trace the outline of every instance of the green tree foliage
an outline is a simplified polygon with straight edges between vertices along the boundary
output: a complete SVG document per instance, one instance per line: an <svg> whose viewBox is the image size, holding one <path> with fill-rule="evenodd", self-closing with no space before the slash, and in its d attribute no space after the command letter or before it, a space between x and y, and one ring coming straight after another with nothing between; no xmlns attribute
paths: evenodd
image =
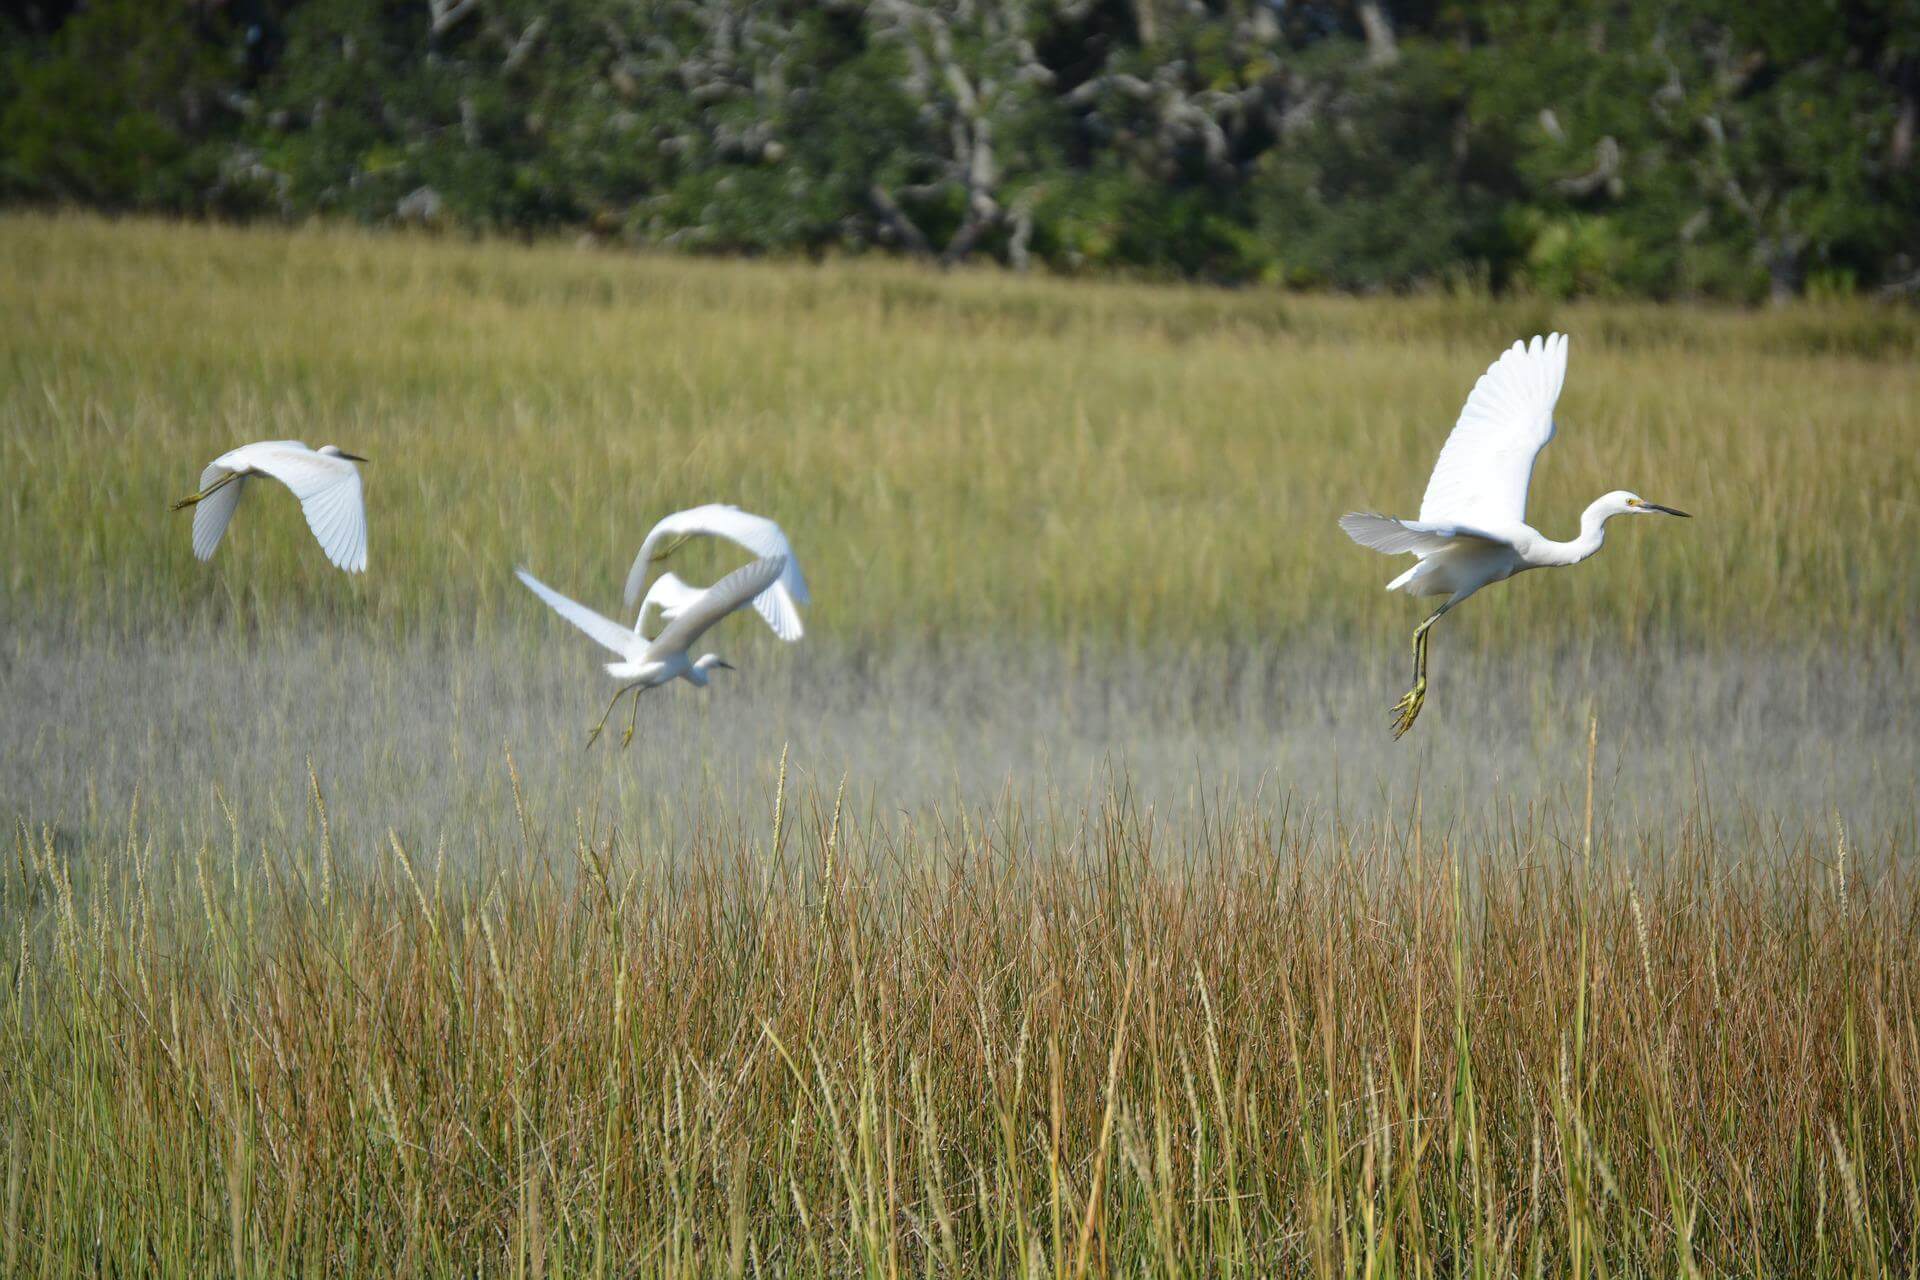
<svg viewBox="0 0 1920 1280"><path fill-rule="evenodd" d="M895 252L1235 281L1266 280L1367 291L1468 283L1546 293L1784 297L1800 291L1913 293L1919 280L1920 0L1503 0L1472 7L1421 0L213 0L167 6L132 0L47 0L0 18L0 193L11 198L247 216L323 214L510 231L585 230L604 237L711 252Z"/></svg>
<svg viewBox="0 0 1920 1280"><path fill-rule="evenodd" d="M217 27L188 6L155 5L138 0L100 0L74 12L42 39L30 42L19 27L12 31L0 78L9 85L0 115L0 192L118 208L190 209L207 179L212 153L202 142L213 135L236 132L234 123L217 118L227 110L220 93L226 83Z"/></svg>

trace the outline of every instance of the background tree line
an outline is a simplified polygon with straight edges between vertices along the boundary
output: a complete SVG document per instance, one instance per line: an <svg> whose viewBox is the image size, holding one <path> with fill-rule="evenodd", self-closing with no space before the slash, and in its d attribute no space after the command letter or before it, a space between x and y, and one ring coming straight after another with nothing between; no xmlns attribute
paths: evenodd
<svg viewBox="0 0 1920 1280"><path fill-rule="evenodd" d="M0 198L229 217L338 216L529 232L565 231L708 252L854 253L879 249L935 258L1373 290L1460 284L1574 294L1755 298L1859 291L1911 297L1920 286L1920 178L1913 156L1920 88L1920 0L815 0L15 0L0 15Z"/></svg>

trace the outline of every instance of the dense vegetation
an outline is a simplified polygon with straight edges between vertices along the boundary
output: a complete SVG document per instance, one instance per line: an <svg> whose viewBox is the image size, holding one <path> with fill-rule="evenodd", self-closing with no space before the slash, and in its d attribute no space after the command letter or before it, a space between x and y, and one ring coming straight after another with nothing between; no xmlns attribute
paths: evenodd
<svg viewBox="0 0 1920 1280"><path fill-rule="evenodd" d="M539 233L578 228L608 238L711 252L854 253L882 247L933 257L1371 290L1466 284L1545 294L1754 297L1866 291L1909 297L1920 283L1920 172L1913 157L1920 96L1920 0L1512 0L1472 6L1421 0L882 0L818 4L787 0L196 0L41 0L0 15L0 197L251 218L331 215Z"/></svg>

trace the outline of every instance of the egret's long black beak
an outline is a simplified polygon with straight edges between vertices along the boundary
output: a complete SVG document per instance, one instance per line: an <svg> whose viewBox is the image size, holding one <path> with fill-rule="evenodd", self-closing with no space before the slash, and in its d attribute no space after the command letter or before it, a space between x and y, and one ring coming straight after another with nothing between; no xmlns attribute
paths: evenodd
<svg viewBox="0 0 1920 1280"><path fill-rule="evenodd" d="M732 664L723 660L719 660L715 664L717 668L729 670L737 670L737 668Z"/></svg>
<svg viewBox="0 0 1920 1280"><path fill-rule="evenodd" d="M338 456L346 460L357 462L367 462L371 459L342 451Z"/></svg>
<svg viewBox="0 0 1920 1280"><path fill-rule="evenodd" d="M1654 503L1648 502L1644 506L1650 510L1682 518L1692 518L1690 514L1684 511Z"/></svg>

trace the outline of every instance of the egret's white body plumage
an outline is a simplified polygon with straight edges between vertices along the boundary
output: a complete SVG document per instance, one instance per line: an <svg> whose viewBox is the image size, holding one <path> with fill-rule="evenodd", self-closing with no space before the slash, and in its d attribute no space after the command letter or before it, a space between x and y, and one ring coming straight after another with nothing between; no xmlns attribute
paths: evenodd
<svg viewBox="0 0 1920 1280"><path fill-rule="evenodd" d="M809 603L808 587L787 537L775 521L728 504L706 504L669 515L658 522L646 536L627 577L623 599L630 608L639 600L651 562L665 557L685 539L696 536L716 536L734 542L761 558L781 557L786 568L753 604L781 640L796 641L805 633L797 606ZM676 587L666 589L656 602L668 618L687 602L686 592L697 590L673 577Z"/></svg>
<svg viewBox="0 0 1920 1280"><path fill-rule="evenodd" d="M256 442L228 451L215 459L202 472L199 492L179 505L194 505L193 547L196 557L204 562L213 556L238 505L249 477L262 474L283 482L300 502L309 525L329 561L347 572L362 572L367 565L367 531L361 482L356 463L362 460L330 444L315 450L298 440Z"/></svg>
<svg viewBox="0 0 1920 1280"><path fill-rule="evenodd" d="M723 618L754 600L779 579L787 564L785 556L761 558L728 574L712 586L676 600L676 609L659 634L650 640L641 634L638 623L631 629L551 589L523 568L515 571L522 582L565 619L620 658L605 665L610 675L626 682L614 698L633 690L637 717L638 692L682 679L701 688L710 684L710 671L730 668L716 653L690 658L689 648Z"/></svg>
<svg viewBox="0 0 1920 1280"><path fill-rule="evenodd" d="M1424 700L1427 632L1440 615L1482 588L1529 569L1574 565L1600 550L1606 521L1617 515L1659 514L1686 515L1619 489L1602 496L1584 510L1577 538L1563 542L1548 538L1525 522L1526 501L1535 460L1555 433L1553 411L1566 375L1567 337L1556 333L1512 345L1477 381L1436 463L1415 521L1362 512L1347 513L1338 524L1355 542L1386 554L1414 554L1417 562L1386 586L1416 596L1445 596L1444 603L1415 630L1416 685L1397 707L1396 737L1410 727Z"/></svg>

